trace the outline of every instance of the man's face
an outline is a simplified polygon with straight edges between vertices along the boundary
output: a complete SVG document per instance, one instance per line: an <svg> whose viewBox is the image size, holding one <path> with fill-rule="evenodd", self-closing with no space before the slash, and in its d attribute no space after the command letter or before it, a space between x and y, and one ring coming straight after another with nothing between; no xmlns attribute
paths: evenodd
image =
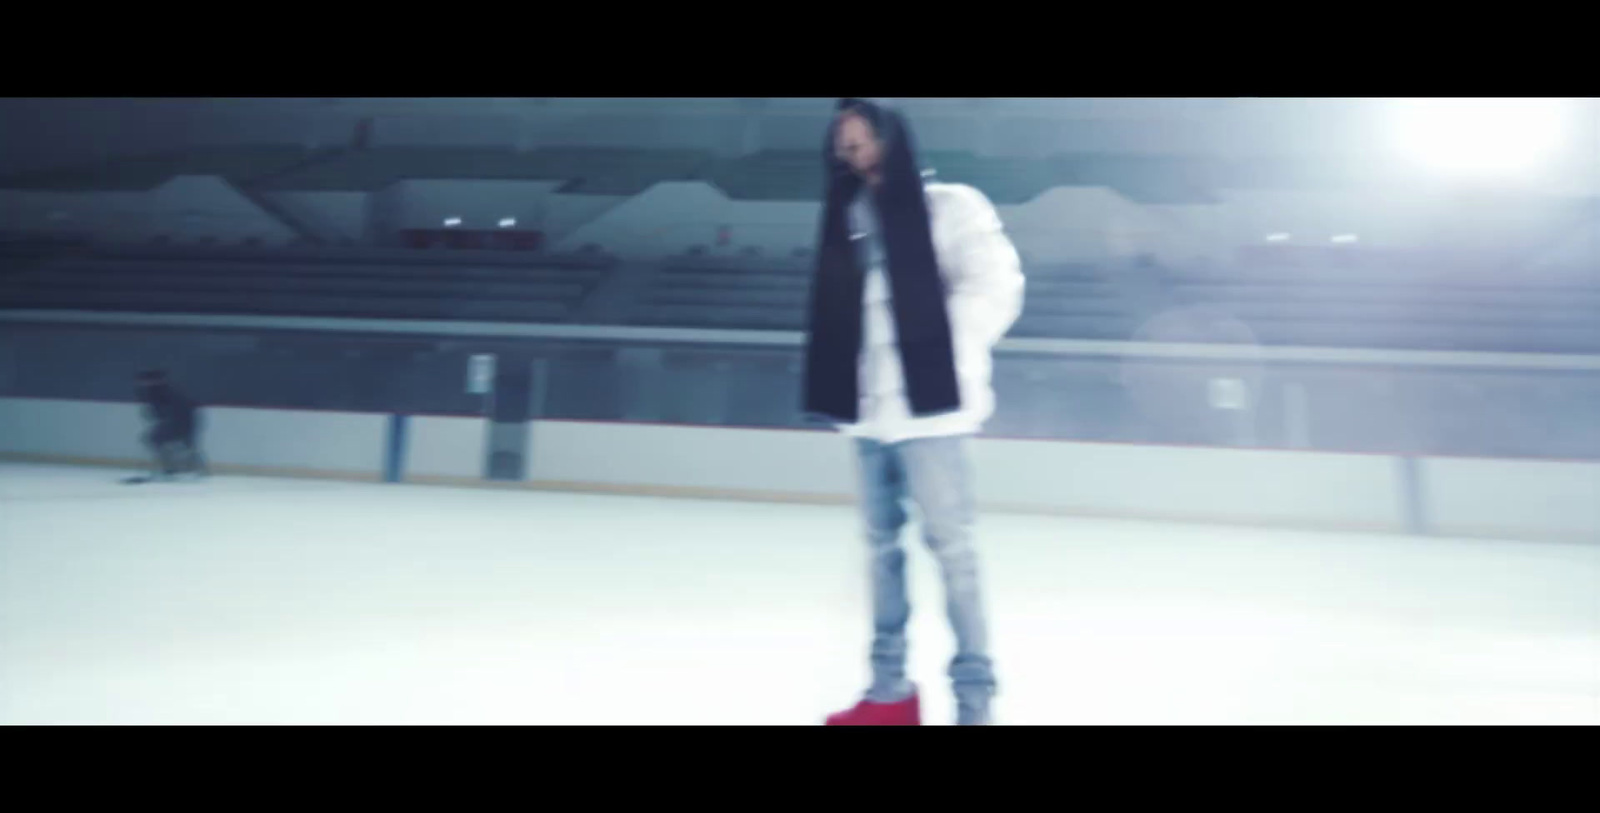
<svg viewBox="0 0 1600 813"><path fill-rule="evenodd" d="M882 159L883 148L871 124L860 115L847 111L840 116L835 139L835 153L837 158L846 164L859 176L866 178L877 173Z"/></svg>

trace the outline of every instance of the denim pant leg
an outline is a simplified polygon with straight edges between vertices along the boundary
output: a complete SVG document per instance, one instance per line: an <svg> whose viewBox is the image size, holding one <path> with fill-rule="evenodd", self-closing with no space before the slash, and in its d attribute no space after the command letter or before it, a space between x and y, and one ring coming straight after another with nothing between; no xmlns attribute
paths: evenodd
<svg viewBox="0 0 1600 813"><path fill-rule="evenodd" d="M873 683L866 696L876 702L894 702L904 698L911 688L906 676L907 646L906 633L910 612L906 581L906 555L900 540L901 531L909 519L905 509L906 485L903 467L896 449L870 440L858 440L857 447L861 486L861 500L870 548L870 568L874 634L870 655Z"/></svg>
<svg viewBox="0 0 1600 813"><path fill-rule="evenodd" d="M898 445L899 456L903 466L909 493L920 511L927 546L937 559L943 578L948 612L958 648L949 671L963 722L987 722L990 701L997 688L989 647L987 623L980 585L978 564L973 542L975 515L972 474L967 454L968 440L965 436L914 440Z"/></svg>

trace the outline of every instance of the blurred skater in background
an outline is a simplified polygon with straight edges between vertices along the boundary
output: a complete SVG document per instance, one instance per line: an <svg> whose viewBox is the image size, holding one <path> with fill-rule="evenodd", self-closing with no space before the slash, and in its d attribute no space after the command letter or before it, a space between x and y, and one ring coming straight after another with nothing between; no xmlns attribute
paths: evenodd
<svg viewBox="0 0 1600 813"><path fill-rule="evenodd" d="M149 427L143 437L144 444L151 450L154 466L149 477L132 478L127 482L145 482L175 478L179 474L208 475L209 471L199 447L198 436L200 425L198 405L171 382L165 371L149 370L139 374L136 380L139 400Z"/></svg>

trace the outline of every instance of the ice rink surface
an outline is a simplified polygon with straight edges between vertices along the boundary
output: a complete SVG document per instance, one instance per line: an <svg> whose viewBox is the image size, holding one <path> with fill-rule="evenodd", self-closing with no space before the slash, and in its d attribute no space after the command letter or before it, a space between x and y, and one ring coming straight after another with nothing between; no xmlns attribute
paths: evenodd
<svg viewBox="0 0 1600 813"><path fill-rule="evenodd" d="M656 724L809 725L853 702L865 684L868 617L865 544L850 508L221 477L205 482L129 487L116 483L127 471L0 464L0 724ZM1600 724L1600 539L1589 545L1375 536L988 514L979 537L1001 691L995 710L999 724ZM933 563L909 533L913 573L912 665L930 725L951 722L953 701L943 677L952 646Z"/></svg>

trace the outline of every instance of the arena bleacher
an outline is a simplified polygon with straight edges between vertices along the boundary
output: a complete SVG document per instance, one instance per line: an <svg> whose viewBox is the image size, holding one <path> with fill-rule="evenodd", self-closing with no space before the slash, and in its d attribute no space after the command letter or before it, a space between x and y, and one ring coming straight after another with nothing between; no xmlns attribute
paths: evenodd
<svg viewBox="0 0 1600 813"><path fill-rule="evenodd" d="M162 152L146 155L112 158L87 164L43 171L19 173L0 180L0 189L10 190L111 192L149 190L179 175L222 177L234 182L248 183L280 173L322 155L335 152L291 146L268 145L244 146L201 148Z"/></svg>
<svg viewBox="0 0 1600 813"><path fill-rule="evenodd" d="M0 241L0 308L83 310L567 323L579 318L583 303L618 272L639 278L632 294L603 324L793 331L803 326L810 282L807 261L680 257L618 271L616 260L601 254L560 255L496 251L416 251L393 249L107 246ZM1258 273L1196 273L1131 264L1030 266L1028 302L1013 337L1131 341L1156 314L1178 307L1204 308L1245 324L1250 340L1271 346L1560 353L1600 353L1600 286L1578 281L1488 285L1407 280L1401 273L1379 280L1355 274L1313 273L1265 278Z"/></svg>
<svg viewBox="0 0 1600 813"><path fill-rule="evenodd" d="M13 214L0 237L0 311L36 314L331 318L437 326L442 335L463 324L562 328L583 339L538 346L549 376L544 415L576 419L794 426L798 356L787 343L806 323L822 158L809 131L736 153L726 149L365 143L174 149L0 177L0 192ZM1600 272L1594 261L1600 206L1580 196L1551 197L1523 219L1540 222L1503 246L1491 235L1462 246L1451 241L1495 220L1494 208L1454 223L1449 197L1405 238L1331 244L1270 243L1265 229L1248 241L1227 230L1231 190L1331 189L1361 169L1348 162L1314 166L1291 158L1033 151L1033 158L934 148L923 154L940 181L971 184L1002 208L1024 257L1029 296L994 381L1005 405L990 428L1008 436L1185 443L1291 443L1284 386L1304 387L1317 408L1316 446L1354 451L1414 448L1457 452L1600 449L1600 433L1580 417L1595 393L1591 376L1513 371L1520 356L1579 362L1600 353ZM459 353L434 342L390 338L339 362L313 341L276 335L244 350L224 343L225 329L209 322L205 342L181 355L249 403L320 405L299 382L359 368L341 406L391 409L374 393L404 393L412 408L447 412L467 408L428 382L458 377ZM33 349L57 361L20 364L13 388L79 398L114 392L125 371L42 333ZM1317 362L1276 368L1255 436L1207 401L1210 382L1261 375L1251 353L1283 350ZM1207 250L1164 245L1156 231L1193 213ZM1206 348L1210 356L1132 363L1126 347ZM108 236L72 218L98 201L119 232ZM698 345L588 338L673 334L708 336ZM1467 372L1417 372L1439 354L1459 354ZM174 179L222 178L209 188L168 189ZM167 195L160 210L139 211L139 193ZM1503 434L1494 428L1519 409L1529 422ZM176 353L141 333L141 354ZM1471 413L1422 421L1452 403ZM262 380L234 374L235 366L273 371ZM738 342L760 332L777 336L770 345ZM1056 239L1079 241L1072 251L1049 251ZM1368 362L1409 352L1406 362Z"/></svg>
<svg viewBox="0 0 1600 813"><path fill-rule="evenodd" d="M562 322L570 318L585 296L603 280L610 262L589 257L547 258L532 266L512 255L494 252L465 252L457 256L408 251L349 251L305 249L265 252L234 248L205 249L150 246L82 251L46 261L8 276L3 283L3 304L13 308L138 312L343 317L347 318Z"/></svg>

